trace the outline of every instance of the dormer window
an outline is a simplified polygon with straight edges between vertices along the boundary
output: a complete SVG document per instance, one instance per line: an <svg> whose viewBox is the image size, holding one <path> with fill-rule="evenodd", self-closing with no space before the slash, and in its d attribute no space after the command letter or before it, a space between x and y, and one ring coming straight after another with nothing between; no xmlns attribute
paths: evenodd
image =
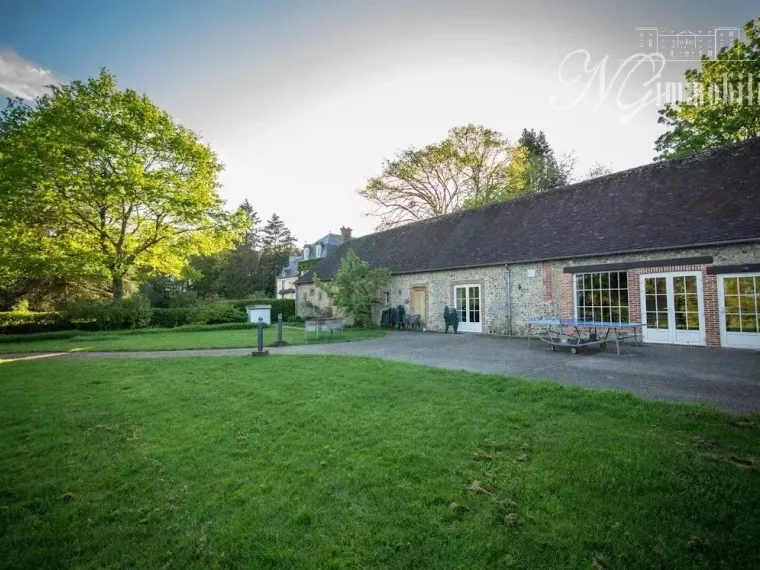
<svg viewBox="0 0 760 570"><path fill-rule="evenodd" d="M322 246L321 244L317 244L316 247L316 257L319 258L322 256Z"/></svg>
<svg viewBox="0 0 760 570"><path fill-rule="evenodd" d="M303 256L304 260L308 260L309 258L310 248L307 246L305 246L303 250Z"/></svg>

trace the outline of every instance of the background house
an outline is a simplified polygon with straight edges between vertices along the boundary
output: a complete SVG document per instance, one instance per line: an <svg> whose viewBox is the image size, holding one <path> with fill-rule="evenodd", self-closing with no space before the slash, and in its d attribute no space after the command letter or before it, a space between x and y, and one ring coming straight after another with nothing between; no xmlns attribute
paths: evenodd
<svg viewBox="0 0 760 570"><path fill-rule="evenodd" d="M301 255L290 257L288 265L282 269L276 280L276 289L278 298L296 299L296 294L295 282L298 277L316 264L319 260L328 256L334 251L345 241L351 238L352 229L347 227L341 227L341 235L329 233L313 243L304 244Z"/></svg>
<svg viewBox="0 0 760 570"><path fill-rule="evenodd" d="M392 275L389 286L378 292L378 309L405 303L412 312L422 314L427 329L443 330L443 307L454 307L460 312L460 330L480 333L525 334L527 319L540 316L558 316L596 322L643 322L645 342L760 348L760 138L677 159L660 162L506 202L429 219L351 240L350 247L371 266L388 268ZM349 244L343 244L333 255L319 262L313 270L323 281L332 278ZM313 273L306 273L297 280L297 310L301 315L313 289Z"/></svg>

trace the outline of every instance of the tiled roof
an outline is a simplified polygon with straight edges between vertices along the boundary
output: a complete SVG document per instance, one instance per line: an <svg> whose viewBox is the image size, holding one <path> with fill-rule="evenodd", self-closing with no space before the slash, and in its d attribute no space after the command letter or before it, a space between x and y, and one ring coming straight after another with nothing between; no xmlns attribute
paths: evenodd
<svg viewBox="0 0 760 570"><path fill-rule="evenodd" d="M329 255L339 247L342 242L342 236L338 234L329 233L313 243L307 245L309 248L309 259L316 259L316 244L322 244L321 258ZM289 261L287 266L283 268L278 277L292 277L298 275L298 263L305 260L302 254L300 256Z"/></svg>
<svg viewBox="0 0 760 570"><path fill-rule="evenodd" d="M760 139L753 139L676 159L659 162L506 202L454 213L353 239L343 244L331 255L320 261L314 270L321 279L331 279L349 246L373 267L385 267L396 274L547 260L578 258L611 254L662 250L706 245L760 241ZM311 273L299 277L298 283L311 282Z"/></svg>

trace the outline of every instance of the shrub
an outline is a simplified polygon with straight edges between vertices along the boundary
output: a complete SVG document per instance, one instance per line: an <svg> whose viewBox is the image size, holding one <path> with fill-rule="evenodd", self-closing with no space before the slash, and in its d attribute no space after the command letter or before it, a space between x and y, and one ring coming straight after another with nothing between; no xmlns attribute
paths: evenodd
<svg viewBox="0 0 760 570"><path fill-rule="evenodd" d="M286 320L287 323L298 323L303 324L304 322L304 318L300 316L294 315L290 315Z"/></svg>
<svg viewBox="0 0 760 570"><path fill-rule="evenodd" d="M74 328L86 330L115 330L123 327L125 322L125 311L119 306L114 305L110 302L104 301L73 301L63 305L60 312L64 319L72 323Z"/></svg>
<svg viewBox="0 0 760 570"><path fill-rule="evenodd" d="M326 318L333 318L333 308L329 306L322 307L308 300L302 300L302 311L307 317Z"/></svg>
<svg viewBox="0 0 760 570"><path fill-rule="evenodd" d="M144 328L150 325L152 318L152 311L149 299L145 295L139 294L134 294L123 302L120 308L122 315L122 322L124 326L133 329L137 329Z"/></svg>
<svg viewBox="0 0 760 570"><path fill-rule="evenodd" d="M252 298L247 299L229 300L228 302L233 304L237 308L243 309L247 306L252 305L271 305L271 316L273 321L276 321L278 313L282 313L283 320L287 320L290 316L294 316L296 312L295 307L295 299Z"/></svg>
<svg viewBox="0 0 760 570"><path fill-rule="evenodd" d="M198 295L195 291L184 291L174 294L169 301L169 308L190 308L198 306L200 303Z"/></svg>
<svg viewBox="0 0 760 570"><path fill-rule="evenodd" d="M29 301L26 299L21 299L12 306L11 312L16 313L23 313L27 314L31 312L29 308Z"/></svg>
<svg viewBox="0 0 760 570"><path fill-rule="evenodd" d="M116 330L126 328L138 329L149 326L152 319L152 311L148 298L141 294L136 294L127 299L120 305L115 305L109 301L94 300L69 302L63 305L60 312L64 320L72 324L73 328L85 330Z"/></svg>
<svg viewBox="0 0 760 570"><path fill-rule="evenodd" d="M230 302L217 302L199 308L195 319L195 323L200 324L219 324L224 323L247 322L247 317L245 311L236 307Z"/></svg>
<svg viewBox="0 0 760 570"><path fill-rule="evenodd" d="M28 312L21 313L17 312L0 312L0 334L24 334L50 332L65 330L74 328L73 324L62 317L59 313L53 312L36 313Z"/></svg>
<svg viewBox="0 0 760 570"><path fill-rule="evenodd" d="M154 308L151 315L150 326L162 328L172 328L189 324L195 322L196 316L198 310L194 308Z"/></svg>

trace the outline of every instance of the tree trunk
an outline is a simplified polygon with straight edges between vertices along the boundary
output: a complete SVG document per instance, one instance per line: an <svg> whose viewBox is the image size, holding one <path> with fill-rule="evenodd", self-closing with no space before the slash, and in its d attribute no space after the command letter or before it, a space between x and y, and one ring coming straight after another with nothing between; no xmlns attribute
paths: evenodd
<svg viewBox="0 0 760 570"><path fill-rule="evenodd" d="M120 304L123 298L124 288L124 281L123 276L119 275L112 275L112 299L114 304Z"/></svg>

